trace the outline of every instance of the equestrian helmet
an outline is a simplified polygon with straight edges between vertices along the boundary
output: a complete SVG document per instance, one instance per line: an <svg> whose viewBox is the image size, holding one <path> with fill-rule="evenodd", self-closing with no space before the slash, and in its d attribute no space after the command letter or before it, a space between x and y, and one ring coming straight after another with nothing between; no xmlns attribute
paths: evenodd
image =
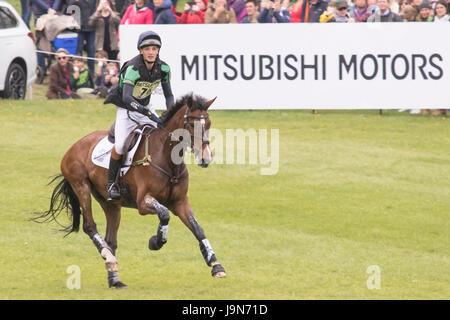
<svg viewBox="0 0 450 320"><path fill-rule="evenodd" d="M138 40L137 47L138 50L144 47L149 46L156 46L160 48L161 48L162 42L160 36L156 33L152 31L148 31L141 33Z"/></svg>

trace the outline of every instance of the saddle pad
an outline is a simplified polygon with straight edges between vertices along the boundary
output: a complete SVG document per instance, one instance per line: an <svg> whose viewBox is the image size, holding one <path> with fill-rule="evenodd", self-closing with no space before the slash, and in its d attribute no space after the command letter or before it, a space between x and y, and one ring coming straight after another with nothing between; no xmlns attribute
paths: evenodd
<svg viewBox="0 0 450 320"><path fill-rule="evenodd" d="M100 140L93 150L91 158L92 162L96 165L104 168L109 169L109 165L111 154L112 149L114 144L109 141L107 136ZM133 162L134 155L139 145L142 138L142 133L145 127L141 129L137 129L134 131L140 133L134 146L126 155L122 163L122 166L120 170L120 175L123 176L127 173L130 167Z"/></svg>

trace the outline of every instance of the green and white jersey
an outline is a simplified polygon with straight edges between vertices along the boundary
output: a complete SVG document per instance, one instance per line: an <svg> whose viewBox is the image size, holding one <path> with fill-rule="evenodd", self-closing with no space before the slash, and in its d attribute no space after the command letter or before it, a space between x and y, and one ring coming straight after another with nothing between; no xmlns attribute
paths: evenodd
<svg viewBox="0 0 450 320"><path fill-rule="evenodd" d="M171 73L169 66L158 58L155 63L151 71L147 69L141 55L139 55L126 63L122 69L119 78L119 90L122 94L122 89L124 84L129 84L134 86L132 96L142 105L148 105L151 95L159 85L161 83L170 82Z"/></svg>

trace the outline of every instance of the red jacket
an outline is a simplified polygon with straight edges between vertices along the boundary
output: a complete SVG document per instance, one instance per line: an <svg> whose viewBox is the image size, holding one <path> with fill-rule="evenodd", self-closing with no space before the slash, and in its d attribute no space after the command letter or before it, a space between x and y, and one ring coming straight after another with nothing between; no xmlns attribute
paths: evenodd
<svg viewBox="0 0 450 320"><path fill-rule="evenodd" d="M205 11L191 12L185 10L182 14L178 23L185 24L203 24L204 22L205 15Z"/></svg>
<svg viewBox="0 0 450 320"><path fill-rule="evenodd" d="M133 4L128 7L124 15L123 16L120 25L127 24L153 24L153 12L150 8L146 7L145 6L139 9L137 9L136 5Z"/></svg>

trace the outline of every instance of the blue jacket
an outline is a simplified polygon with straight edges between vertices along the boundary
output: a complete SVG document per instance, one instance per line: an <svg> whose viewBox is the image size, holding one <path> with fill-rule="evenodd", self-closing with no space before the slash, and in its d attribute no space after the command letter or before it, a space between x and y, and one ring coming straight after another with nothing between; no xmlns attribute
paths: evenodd
<svg viewBox="0 0 450 320"><path fill-rule="evenodd" d="M155 6L153 10L154 12L154 24L177 24L176 19L171 9L172 5L172 4L171 0L165 0L163 4L159 7Z"/></svg>
<svg viewBox="0 0 450 320"><path fill-rule="evenodd" d="M273 11L273 9L268 10L267 8L264 8L260 14L259 15L257 19L259 23L274 23L273 18L275 18L276 22L279 23L289 23L290 21L290 14L288 10L284 9L281 10L277 12Z"/></svg>
<svg viewBox="0 0 450 320"><path fill-rule="evenodd" d="M36 19L37 19L41 16L47 13L48 9L52 8L53 9L57 11L58 11L60 6L61 0L31 0L31 4L33 13Z"/></svg>

